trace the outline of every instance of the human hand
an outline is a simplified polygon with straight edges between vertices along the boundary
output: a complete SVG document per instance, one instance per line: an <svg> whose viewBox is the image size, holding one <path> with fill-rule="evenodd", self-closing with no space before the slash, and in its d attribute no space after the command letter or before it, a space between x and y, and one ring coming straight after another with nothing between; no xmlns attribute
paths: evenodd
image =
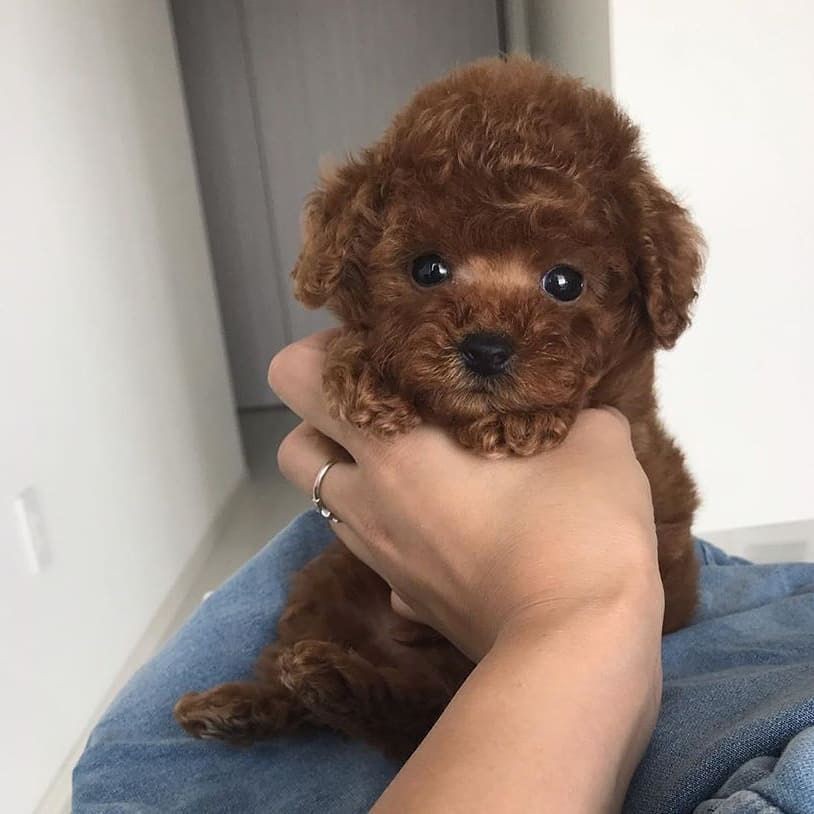
<svg viewBox="0 0 814 814"><path fill-rule="evenodd" d="M322 499L342 521L333 528L340 539L393 587L395 609L435 628L474 660L480 659L503 633L530 624L548 627L585 612L612 613L620 609L633 612L648 640L660 631L664 600L658 575L655 534L648 482L634 455L626 420L616 410L584 410L560 447L531 458L484 459L459 446L439 428L426 424L397 439L382 439L331 417L326 409L321 378L330 331L307 338L282 350L271 363L268 380L276 393L304 422L284 440L277 455L283 475L309 493L316 473L327 460L338 459L323 481Z"/></svg>

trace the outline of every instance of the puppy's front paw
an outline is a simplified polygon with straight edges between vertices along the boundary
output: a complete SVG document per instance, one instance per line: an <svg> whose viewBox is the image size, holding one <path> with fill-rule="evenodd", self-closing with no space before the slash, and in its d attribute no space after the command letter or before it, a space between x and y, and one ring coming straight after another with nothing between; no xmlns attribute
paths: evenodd
<svg viewBox="0 0 814 814"><path fill-rule="evenodd" d="M400 434L408 431L420 423L420 418L412 406L397 395L388 394L377 388L367 388L363 385L358 387L350 404L343 409L338 409L338 414L360 429L368 430L382 436L390 436Z"/></svg>
<svg viewBox="0 0 814 814"><path fill-rule="evenodd" d="M529 456L556 446L564 439L574 420L574 414L570 411L556 410L543 413L498 415L485 417L462 427L457 428L456 435L461 444L487 457L503 457L510 454L522 456Z"/></svg>
<svg viewBox="0 0 814 814"><path fill-rule="evenodd" d="M363 359L364 346L358 338L350 335L339 337L330 348L323 379L323 385L329 410L333 416L348 421L357 427L384 436L389 436L406 432L421 422L413 405L391 390L373 368Z"/></svg>

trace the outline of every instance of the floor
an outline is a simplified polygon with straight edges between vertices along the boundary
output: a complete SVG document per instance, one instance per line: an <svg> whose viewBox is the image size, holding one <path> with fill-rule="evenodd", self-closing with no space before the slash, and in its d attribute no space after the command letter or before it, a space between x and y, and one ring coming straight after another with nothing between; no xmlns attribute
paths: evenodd
<svg viewBox="0 0 814 814"><path fill-rule="evenodd" d="M244 411L240 414L241 431L250 477L249 481L241 491L209 556L176 614L171 633L187 618L208 592L215 589L261 548L292 519L311 505L309 498L285 481L277 470L276 450L283 437L298 423L298 419L284 408Z"/></svg>

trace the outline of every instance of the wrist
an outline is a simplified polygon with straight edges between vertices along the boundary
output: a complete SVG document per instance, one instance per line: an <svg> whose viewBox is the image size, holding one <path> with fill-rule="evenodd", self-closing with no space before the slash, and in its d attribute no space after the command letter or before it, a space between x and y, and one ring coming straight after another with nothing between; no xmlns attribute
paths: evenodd
<svg viewBox="0 0 814 814"><path fill-rule="evenodd" d="M646 715L658 707L661 688L661 638L663 614L663 591L659 582L656 590L645 580L616 594L612 601L582 603L566 608L552 608L542 603L515 614L502 627L489 653L490 658L510 661L514 659L539 660L541 670L555 658L560 658L563 663L578 665L583 673L588 672L596 678L603 675L609 689L618 688L621 702L638 708Z"/></svg>
<svg viewBox="0 0 814 814"><path fill-rule="evenodd" d="M508 695L521 693L546 707L542 717L546 732L561 732L561 755L571 755L574 767L580 767L580 792L569 803L573 812L617 811L629 780L648 742L658 715L661 697L661 667L660 624L644 623L636 614L642 607L637 603L620 602L600 610L592 608L551 621L550 615L530 611L516 617L504 627L494 645L478 667L498 676Z"/></svg>
<svg viewBox="0 0 814 814"><path fill-rule="evenodd" d="M553 646L571 650L590 647L591 652L604 653L608 651L621 652L643 656L660 651L663 604L657 597L648 601L630 603L623 601L598 605L584 605L564 611L541 607L531 607L512 616L501 628L489 652L499 649L502 653L516 650L533 651L543 648L549 652Z"/></svg>
<svg viewBox="0 0 814 814"><path fill-rule="evenodd" d="M612 591L600 595L533 600L509 614L497 632L495 642L518 639L524 640L528 643L562 633L573 636L590 635L591 630L602 631L609 641L643 638L660 640L664 613L664 594L660 579L647 576L633 575Z"/></svg>
<svg viewBox="0 0 814 814"><path fill-rule="evenodd" d="M577 557L567 554L556 556L553 564L527 569L526 573L514 573L505 583L504 608L510 608L509 613L497 614L503 620L496 631L499 635L505 630L545 631L569 625L583 618L600 625L618 620L619 624L647 630L649 623L661 632L664 612L664 593L658 566L656 536L652 525L628 524L607 534L600 550L579 531L568 548L580 552Z"/></svg>

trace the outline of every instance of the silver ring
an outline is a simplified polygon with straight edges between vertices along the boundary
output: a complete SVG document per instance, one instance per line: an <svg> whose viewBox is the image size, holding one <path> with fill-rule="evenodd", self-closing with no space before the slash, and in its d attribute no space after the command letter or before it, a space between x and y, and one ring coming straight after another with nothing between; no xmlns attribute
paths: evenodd
<svg viewBox="0 0 814 814"><path fill-rule="evenodd" d="M327 473L333 465L338 462L335 460L330 460L321 467L316 476L313 484L311 502L322 517L333 523L337 523L341 522L339 519L323 502L320 494L322 483Z"/></svg>

